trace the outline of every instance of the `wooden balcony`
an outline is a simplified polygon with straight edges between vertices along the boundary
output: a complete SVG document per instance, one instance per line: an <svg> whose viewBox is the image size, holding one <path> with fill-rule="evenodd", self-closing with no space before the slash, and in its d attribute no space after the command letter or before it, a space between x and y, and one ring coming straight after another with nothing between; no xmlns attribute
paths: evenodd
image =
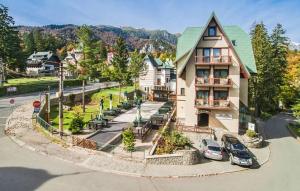
<svg viewBox="0 0 300 191"><path fill-rule="evenodd" d="M164 85L154 85L152 88L152 90L157 91L170 91L168 87Z"/></svg>
<svg viewBox="0 0 300 191"><path fill-rule="evenodd" d="M195 56L195 65L197 66L201 66L218 65L223 66L232 65L232 60L231 56Z"/></svg>
<svg viewBox="0 0 300 191"><path fill-rule="evenodd" d="M228 100L215 100L201 99L197 99L196 98L195 103L196 108L200 109L217 110L230 110L231 108L231 102Z"/></svg>
<svg viewBox="0 0 300 191"><path fill-rule="evenodd" d="M233 85L233 83L231 79L229 78L196 78L195 81L195 86L198 87L232 87Z"/></svg>

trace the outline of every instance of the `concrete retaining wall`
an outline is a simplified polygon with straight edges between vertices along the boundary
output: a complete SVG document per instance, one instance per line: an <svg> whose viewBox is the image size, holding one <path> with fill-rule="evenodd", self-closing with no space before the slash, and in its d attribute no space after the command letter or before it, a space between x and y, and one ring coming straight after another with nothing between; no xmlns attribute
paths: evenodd
<svg viewBox="0 0 300 191"><path fill-rule="evenodd" d="M196 164L200 162L200 154L198 150L194 149L189 149L191 150L182 150L178 151L174 154L155 155L146 156L146 158L145 159L147 164L164 165L191 165Z"/></svg>

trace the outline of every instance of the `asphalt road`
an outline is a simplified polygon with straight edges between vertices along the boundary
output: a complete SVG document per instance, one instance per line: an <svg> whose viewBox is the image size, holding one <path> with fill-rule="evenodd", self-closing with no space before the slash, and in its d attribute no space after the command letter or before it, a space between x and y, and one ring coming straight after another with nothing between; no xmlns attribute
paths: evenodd
<svg viewBox="0 0 300 191"><path fill-rule="evenodd" d="M241 172L208 177L192 178L166 179L168 178L157 179L130 177L90 170L65 161L46 156L21 148L4 135L0 139L0 190L3 191L62 190L67 191L84 190L98 190L108 191L112 190L121 191L131 191L140 190L147 191L153 190L157 191L198 190L225 190L231 191L235 190L252 191L296 191L300 190L299 186L300 170L300 143L291 137L285 126L292 118L284 114L279 114L267 122L265 131L267 136L267 140L271 147L271 154L270 161L265 165L258 169L253 169ZM1 120L11 112L10 108L4 108L1 104L6 102L5 99L0 100L0 112ZM35 96L29 95L28 96L18 98L17 103L21 104L25 101L29 101Z"/></svg>

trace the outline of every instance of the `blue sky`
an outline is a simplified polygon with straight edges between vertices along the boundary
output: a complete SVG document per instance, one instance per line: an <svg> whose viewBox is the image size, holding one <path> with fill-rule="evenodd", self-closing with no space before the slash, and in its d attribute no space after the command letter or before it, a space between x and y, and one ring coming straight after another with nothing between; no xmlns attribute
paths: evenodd
<svg viewBox="0 0 300 191"><path fill-rule="evenodd" d="M288 37L293 41L300 42L300 0L0 0L4 5L9 7L10 14L13 16L17 25L34 25L61 24L94 24L92 25L102 24L116 26L131 26L136 28L157 29L165 29L173 33L182 32L188 26L200 26L205 24L212 11L214 11L223 25L238 25L248 32L253 23L263 21L270 30L273 27L279 22L286 28Z"/></svg>

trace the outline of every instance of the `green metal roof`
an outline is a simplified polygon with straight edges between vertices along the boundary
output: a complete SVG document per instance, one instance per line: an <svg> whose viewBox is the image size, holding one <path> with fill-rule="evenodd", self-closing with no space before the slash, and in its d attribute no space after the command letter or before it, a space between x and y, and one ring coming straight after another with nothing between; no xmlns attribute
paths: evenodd
<svg viewBox="0 0 300 191"><path fill-rule="evenodd" d="M154 57L150 55L146 55L144 59L149 59L149 60L152 64L154 67L158 68L171 69L175 67L172 64L172 63L167 62L169 61L164 62L162 61L158 58L154 58Z"/></svg>
<svg viewBox="0 0 300 191"><path fill-rule="evenodd" d="M257 73L254 57L250 38L248 34L239 27L237 26L223 26L223 28L227 36L231 41L235 40L236 45L234 46L233 46L236 52L241 60L242 64L246 67L250 74L251 73ZM176 56L176 60L180 59L183 56L188 52L190 52L196 44L198 39L199 39L203 32L204 28L205 27L188 27L186 29L178 40L177 45Z"/></svg>

